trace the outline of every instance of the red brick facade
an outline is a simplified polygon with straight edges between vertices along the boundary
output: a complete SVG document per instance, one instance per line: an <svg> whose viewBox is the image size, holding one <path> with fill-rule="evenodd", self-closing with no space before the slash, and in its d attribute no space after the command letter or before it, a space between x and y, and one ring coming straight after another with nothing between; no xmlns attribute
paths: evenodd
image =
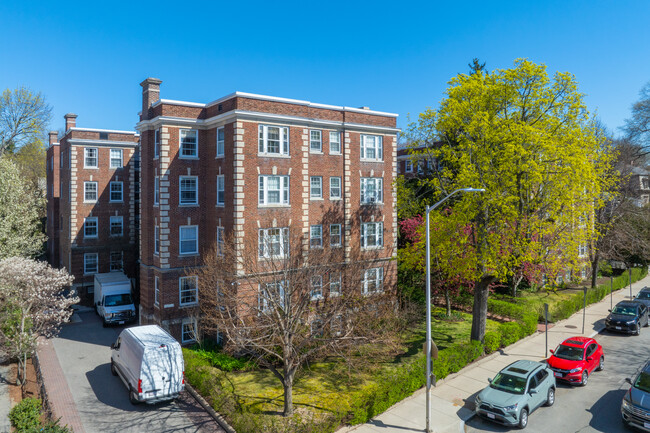
<svg viewBox="0 0 650 433"><path fill-rule="evenodd" d="M92 293L88 292L94 281L94 272L102 273L121 268L131 278L137 279L137 214L138 144L139 136L134 132L76 128L76 115L68 114L66 118L66 133L56 144L56 133L50 133L50 146L47 152L48 164L47 180L48 216L47 230L48 240L48 256L51 265L58 268L65 267L74 278L73 286L78 292L84 304L92 305ZM116 157L121 154L121 161ZM121 221L121 235L119 230Z"/></svg>
<svg viewBox="0 0 650 433"><path fill-rule="evenodd" d="M384 285L396 284L396 264L394 260L397 230L395 195L392 185L397 172L396 115L362 109L339 107L247 94L238 92L208 104L199 104L155 99L151 96L160 94L160 80L148 79L143 82L143 108L138 126L141 137L140 323L159 323L180 340L183 322L196 315L196 301L180 306L179 278L192 273L192 268L201 264L201 256L215 246L217 227L223 227L226 236L236 239L257 239L260 228L289 227L301 229L308 246L311 225L322 225L322 246L329 247L329 224L341 224L342 249L348 258L361 248L360 232L361 222L383 222L382 258L376 266L384 267ZM288 204L268 205L259 203L260 175L288 176ZM260 129L288 128L288 153L272 155L259 151ZM381 195L371 204L361 204L361 178L374 178L383 185ZM182 157L179 147L181 130L194 130L198 136L196 157ZM189 177L197 183L197 204L180 204L180 176ZM184 233L198 229L198 251L194 254L180 254L180 226ZM311 176L322 178L321 198L311 198L310 181ZM310 149L311 130L321 132L321 152ZM331 198L330 181L334 177L340 178L340 198ZM217 176L224 176L223 205L217 205ZM361 136L365 136L369 155L382 153L381 158L362 158ZM224 127L223 155L217 155L217 130ZM340 152L330 152L330 131L339 137ZM158 204L154 203L156 177L159 181ZM156 229L159 234L159 252L154 251ZM158 303L155 298L156 279L158 283ZM158 133L159 144L154 143Z"/></svg>

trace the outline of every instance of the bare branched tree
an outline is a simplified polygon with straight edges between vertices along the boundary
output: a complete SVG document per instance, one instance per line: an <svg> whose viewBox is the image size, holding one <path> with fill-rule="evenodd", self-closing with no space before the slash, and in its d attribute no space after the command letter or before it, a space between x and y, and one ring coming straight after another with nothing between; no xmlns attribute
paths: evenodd
<svg viewBox="0 0 650 433"><path fill-rule="evenodd" d="M51 118L51 108L41 93L35 93L25 87L21 87L12 91L8 89L4 90L0 98L0 155L6 152L12 153L17 149L39 137L44 133Z"/></svg>
<svg viewBox="0 0 650 433"><path fill-rule="evenodd" d="M289 227L260 230L259 239L247 239L238 243L227 239L219 245L205 258L202 270L199 274L199 290L201 301L201 331L223 338L224 349L230 353L249 356L261 366L269 369L284 386L284 416L290 416L293 411L292 390L297 371L311 360L335 356L348 357L353 349L365 344L378 343L389 345L398 332L398 314L394 291L394 275L384 269L395 269L388 260L379 258L380 250L386 256L386 249L351 252L346 261L344 248L323 248Z"/></svg>

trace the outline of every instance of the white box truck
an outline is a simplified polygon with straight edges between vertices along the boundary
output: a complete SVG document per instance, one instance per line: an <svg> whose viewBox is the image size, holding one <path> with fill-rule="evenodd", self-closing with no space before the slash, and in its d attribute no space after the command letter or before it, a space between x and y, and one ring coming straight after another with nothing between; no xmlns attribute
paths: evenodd
<svg viewBox="0 0 650 433"><path fill-rule="evenodd" d="M122 324L136 320L136 310L133 301L131 291L131 281L123 272L112 272L110 273L95 274L94 279L94 303L96 311L102 319L103 327L112 324Z"/></svg>
<svg viewBox="0 0 650 433"><path fill-rule="evenodd" d="M131 403L136 404L140 402L153 403L177 398L179 394L184 388L184 362L180 344L169 334L157 325L148 325L128 328L123 330L115 343L111 345L111 372L122 380L128 390Z"/></svg>

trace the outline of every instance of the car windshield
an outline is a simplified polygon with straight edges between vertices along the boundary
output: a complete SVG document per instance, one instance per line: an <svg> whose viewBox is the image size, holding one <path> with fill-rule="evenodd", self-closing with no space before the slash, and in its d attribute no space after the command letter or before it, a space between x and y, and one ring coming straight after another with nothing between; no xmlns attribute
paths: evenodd
<svg viewBox="0 0 650 433"><path fill-rule="evenodd" d="M634 387L642 391L646 392L650 392L650 373L646 372L641 372L636 379L634 383Z"/></svg>
<svg viewBox="0 0 650 433"><path fill-rule="evenodd" d="M109 295L105 296L104 301L104 306L107 307L122 306L132 304L131 295L129 294L119 294L115 295Z"/></svg>
<svg viewBox="0 0 650 433"><path fill-rule="evenodd" d="M612 312L614 314L624 315L635 316L636 314L636 307L634 306L616 306Z"/></svg>
<svg viewBox="0 0 650 433"><path fill-rule="evenodd" d="M650 290L649 292L643 291L644 292L639 292L636 297L638 299L650 299Z"/></svg>
<svg viewBox="0 0 650 433"><path fill-rule="evenodd" d="M556 357L569 360L582 360L583 358L584 349L580 348L563 345L559 345L554 353Z"/></svg>
<svg viewBox="0 0 650 433"><path fill-rule="evenodd" d="M526 379L524 378L502 373L498 373L495 378L491 381L490 387L507 392L517 394L523 394L525 389L526 383Z"/></svg>

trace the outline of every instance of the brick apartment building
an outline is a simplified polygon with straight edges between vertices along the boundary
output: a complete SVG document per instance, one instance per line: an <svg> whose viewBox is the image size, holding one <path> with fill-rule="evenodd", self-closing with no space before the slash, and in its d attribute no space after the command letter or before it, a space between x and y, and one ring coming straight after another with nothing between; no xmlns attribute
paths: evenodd
<svg viewBox="0 0 650 433"><path fill-rule="evenodd" d="M276 236L281 240L288 227L300 230L305 246L341 247L347 257L366 248L380 251L380 257L363 276L377 284L394 284L396 280L396 263L393 259L397 235L396 197L392 185L397 173L396 115L362 108L352 108L237 92L207 104L160 99L160 80L149 78L142 82L142 109L139 123L141 159L140 292L140 324L159 323L183 342L190 340L197 325L195 321L198 299L198 279L191 271L201 264L201 257L227 236L237 240ZM358 218L364 208L373 208L373 217L367 221Z"/></svg>
<svg viewBox="0 0 650 433"><path fill-rule="evenodd" d="M74 278L73 288L77 290L83 304L92 305L94 274L122 270L135 281L137 277L138 195L139 159L138 148L139 136L135 132L80 128L76 127L76 114L65 114L65 132L57 143L57 131L50 132L47 153L47 251L50 264L57 268L65 267Z"/></svg>

